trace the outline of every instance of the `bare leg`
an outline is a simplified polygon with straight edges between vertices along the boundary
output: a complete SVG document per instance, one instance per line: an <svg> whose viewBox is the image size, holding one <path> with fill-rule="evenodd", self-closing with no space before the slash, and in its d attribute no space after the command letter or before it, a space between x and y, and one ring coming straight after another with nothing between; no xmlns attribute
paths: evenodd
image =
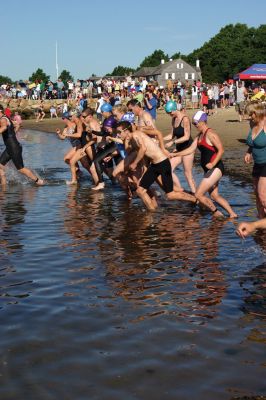
<svg viewBox="0 0 266 400"><path fill-rule="evenodd" d="M83 157L83 153L81 153L81 150L77 150L70 160L69 165L70 163L71 177L71 181L67 181L67 184L71 185L73 184L77 184L77 178L76 163Z"/></svg>
<svg viewBox="0 0 266 400"><path fill-rule="evenodd" d="M258 193L258 199L260 207L259 218L265 218L266 212L266 177L260 177L258 181L258 187L257 185Z"/></svg>
<svg viewBox="0 0 266 400"><path fill-rule="evenodd" d="M238 217L236 213L233 210L227 200L222 197L219 193L218 190L218 186L216 186L210 193L212 199L224 208L228 213L231 219L232 218L236 218Z"/></svg>
<svg viewBox="0 0 266 400"><path fill-rule="evenodd" d="M1 184L2 186L6 186L7 180L6 182L5 168L4 166L0 164L0 176Z"/></svg>
<svg viewBox="0 0 266 400"><path fill-rule="evenodd" d="M175 172L175 168L176 169L178 165L180 165L182 161L181 157L175 157L170 160L170 161L172 169L172 175L174 186L174 190L180 191L183 190L178 177L177 176Z"/></svg>
<svg viewBox="0 0 266 400"><path fill-rule="evenodd" d="M153 211L156 209L152 200L145 189L141 187L138 187L136 191L139 197L140 197L147 208L148 210Z"/></svg>
<svg viewBox="0 0 266 400"><path fill-rule="evenodd" d="M191 190L193 194L194 193L196 192L196 186L193 175L192 170L193 168L194 154L191 154L186 156L185 155L182 159L184 168L184 174Z"/></svg>
<svg viewBox="0 0 266 400"><path fill-rule="evenodd" d="M179 192L173 191L168 193L167 192L166 196L168 200L181 200L191 202L195 204L197 201L196 197L185 192Z"/></svg>
<svg viewBox="0 0 266 400"><path fill-rule="evenodd" d="M213 187L218 184L219 181L222 176L222 175L221 171L217 168L216 168L209 178L203 178L203 179L198 187L196 191L195 196L198 201L212 212L215 217L219 217L224 215L220 212L221 211L218 211L212 200L205 196L206 191L207 192Z"/></svg>
<svg viewBox="0 0 266 400"><path fill-rule="evenodd" d="M34 174L33 173L31 170L25 167L22 167L24 168L17 170L21 173L30 179L34 181L37 185L42 186L44 184L44 180L40 179Z"/></svg>

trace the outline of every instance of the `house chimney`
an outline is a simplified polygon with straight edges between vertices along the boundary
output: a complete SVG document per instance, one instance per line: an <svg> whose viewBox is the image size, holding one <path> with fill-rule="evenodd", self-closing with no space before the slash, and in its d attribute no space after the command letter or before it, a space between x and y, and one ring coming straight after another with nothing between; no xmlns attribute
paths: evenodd
<svg viewBox="0 0 266 400"><path fill-rule="evenodd" d="M200 61L198 58L196 61L196 67L199 68L200 68Z"/></svg>
<svg viewBox="0 0 266 400"><path fill-rule="evenodd" d="M165 60L163 58L161 61L161 64L164 64L165 62Z"/></svg>

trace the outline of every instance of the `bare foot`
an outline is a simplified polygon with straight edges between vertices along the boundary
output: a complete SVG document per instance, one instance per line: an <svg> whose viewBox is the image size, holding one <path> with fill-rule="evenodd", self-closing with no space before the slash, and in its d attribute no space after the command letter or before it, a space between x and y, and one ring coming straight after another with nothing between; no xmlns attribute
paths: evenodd
<svg viewBox="0 0 266 400"><path fill-rule="evenodd" d="M217 210L212 213L213 217L218 218L224 218L224 216L222 212L216 209Z"/></svg>
<svg viewBox="0 0 266 400"><path fill-rule="evenodd" d="M238 218L238 215L237 214L233 212L234 213L229 214L229 218Z"/></svg>
<svg viewBox="0 0 266 400"><path fill-rule="evenodd" d="M66 181L66 184L69 185L76 185L79 183L76 181L70 180L72 181Z"/></svg>
<svg viewBox="0 0 266 400"><path fill-rule="evenodd" d="M104 189L105 185L105 183L103 182L98 183L95 187L92 187L92 190L96 190L95 191Z"/></svg>
<svg viewBox="0 0 266 400"><path fill-rule="evenodd" d="M43 179L37 178L37 180L35 180L35 184L39 186L43 186L45 183L45 181Z"/></svg>

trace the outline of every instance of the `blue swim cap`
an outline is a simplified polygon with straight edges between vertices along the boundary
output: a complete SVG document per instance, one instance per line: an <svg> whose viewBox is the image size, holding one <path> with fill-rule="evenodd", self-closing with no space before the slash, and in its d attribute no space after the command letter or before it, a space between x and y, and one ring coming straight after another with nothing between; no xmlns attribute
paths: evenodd
<svg viewBox="0 0 266 400"><path fill-rule="evenodd" d="M173 112L171 111L176 111L177 109L177 105L175 101L171 100L167 102L164 108L166 109L164 110L168 113Z"/></svg>
<svg viewBox="0 0 266 400"><path fill-rule="evenodd" d="M110 103L105 103L101 106L101 110L102 114L104 112L110 112L112 111L112 107Z"/></svg>

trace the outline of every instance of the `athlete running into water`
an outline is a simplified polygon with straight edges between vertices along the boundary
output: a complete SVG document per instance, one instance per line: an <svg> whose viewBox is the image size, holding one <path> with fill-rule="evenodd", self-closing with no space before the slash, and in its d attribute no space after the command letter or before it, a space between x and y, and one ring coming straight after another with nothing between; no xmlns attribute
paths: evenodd
<svg viewBox="0 0 266 400"><path fill-rule="evenodd" d="M2 134L4 143L6 147L4 151L0 156L0 179L3 186L6 184L5 167L8 161L12 160L17 170L24 175L30 179L35 183L40 186L44 184L44 181L36 176L32 171L24 166L22 155L22 145L18 142L14 126L12 122L4 113L4 109L0 106L0 134Z"/></svg>
<svg viewBox="0 0 266 400"><path fill-rule="evenodd" d="M193 141L191 134L191 125L190 120L186 113L181 104L178 104L174 101L171 100L166 103L165 110L167 114L171 116L172 120L172 132L168 135L164 137L164 140L168 141L165 147L170 148L174 143L176 147L176 151L181 151L189 148ZM194 153L181 157L175 157L171 159L171 163L173 175L173 180L177 187L180 186L179 180L174 172L177 167L181 164L183 164L184 174L192 192L192 193L196 193L196 187L192 172L193 167Z"/></svg>
<svg viewBox="0 0 266 400"><path fill-rule="evenodd" d="M192 123L195 125L198 131L198 135L194 140L190 147L180 152L172 153L172 157L179 156L177 157L193 154L198 147L201 153L201 165L205 173L204 177L196 191L195 196L199 202L210 210L215 217L220 217L224 215L217 209L212 200L213 200L225 209L229 214L230 218L236 218L237 214L233 210L227 201L219 194L218 187L219 182L224 173L224 166L221 158L224 151L221 141L217 133L207 126L207 114L199 110L193 117ZM209 192L211 199L204 195Z"/></svg>
<svg viewBox="0 0 266 400"><path fill-rule="evenodd" d="M119 131L119 135L124 142L129 141L129 145L137 149L134 159L131 162L128 168L131 172L136 172L139 164L145 156L149 159L151 163L142 177L136 191L139 196L143 201L147 208L154 211L156 207L153 200L147 192L152 184L159 178L161 179L162 187L166 194L167 200L183 200L196 203L196 198L188 193L182 192L175 192L173 189L173 183L171 165L169 160L159 146L149 137L143 132L139 130L131 131L125 127L126 122L120 122L117 127L122 127Z"/></svg>

